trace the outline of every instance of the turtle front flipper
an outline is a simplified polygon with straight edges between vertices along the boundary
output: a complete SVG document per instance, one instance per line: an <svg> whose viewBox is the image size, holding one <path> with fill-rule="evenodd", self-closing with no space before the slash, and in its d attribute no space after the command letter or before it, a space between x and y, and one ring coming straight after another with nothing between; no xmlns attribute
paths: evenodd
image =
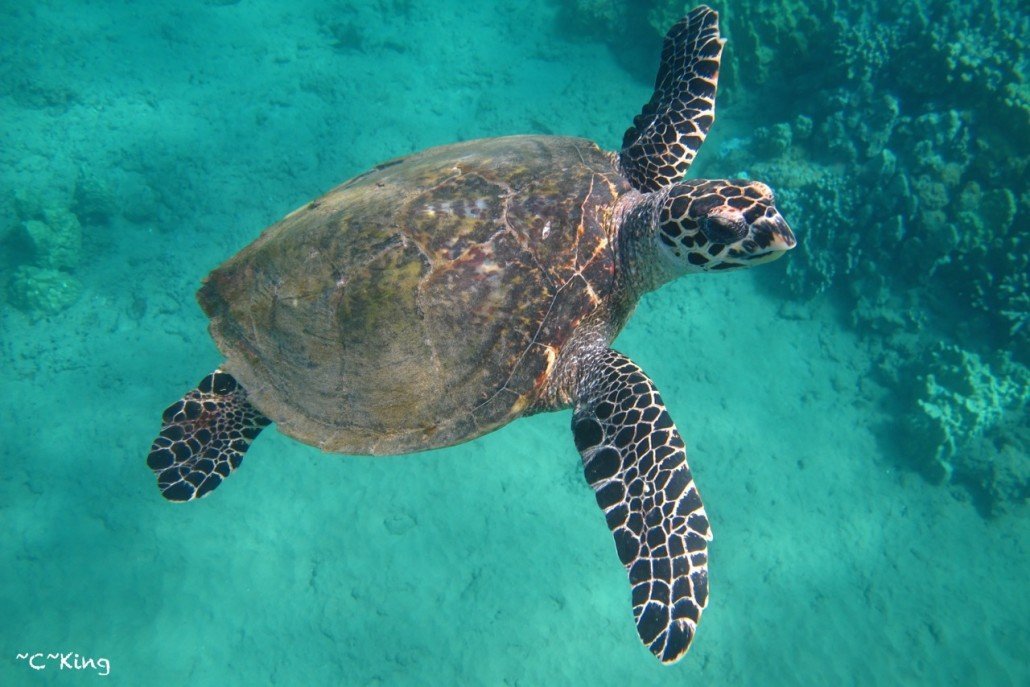
<svg viewBox="0 0 1030 687"><path fill-rule="evenodd" d="M720 38L717 12L705 6L696 8L671 28L664 40L661 62L653 95L625 133L620 158L624 174L633 186L641 192L651 192L678 182L688 169L714 121L715 97L724 39Z"/></svg>
<svg viewBox="0 0 1030 687"><path fill-rule="evenodd" d="M687 652L708 599L707 543L712 537L707 517L686 461L685 445L673 423L654 384L628 357L609 349L588 364L580 384L572 424L575 442L583 458L584 472L614 536L619 557L628 571L635 619L640 638L663 663L674 663Z"/></svg>
<svg viewBox="0 0 1030 687"><path fill-rule="evenodd" d="M271 422L247 401L247 393L231 375L219 369L202 379L198 386L164 411L162 428L149 453L147 463L157 476L158 485L164 497L173 501L187 501L202 497L215 488L239 465L252 440Z"/></svg>

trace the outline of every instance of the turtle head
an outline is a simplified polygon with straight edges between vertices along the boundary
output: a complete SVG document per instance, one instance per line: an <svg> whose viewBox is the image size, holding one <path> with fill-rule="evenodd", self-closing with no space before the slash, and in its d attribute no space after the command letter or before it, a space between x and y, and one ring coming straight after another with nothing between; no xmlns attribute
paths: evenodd
<svg viewBox="0 0 1030 687"><path fill-rule="evenodd" d="M725 180L691 180L672 185L659 208L656 235L659 245L659 253L670 263L669 267L676 273L718 271L747 267L774 260L796 245L796 240L791 230L776 208L772 191L764 183L740 179Z"/></svg>

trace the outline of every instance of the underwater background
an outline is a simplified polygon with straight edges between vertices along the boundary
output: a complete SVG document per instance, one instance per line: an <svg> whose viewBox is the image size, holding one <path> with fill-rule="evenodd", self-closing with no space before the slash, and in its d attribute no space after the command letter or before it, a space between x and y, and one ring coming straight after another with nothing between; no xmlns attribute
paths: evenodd
<svg viewBox="0 0 1030 687"><path fill-rule="evenodd" d="M108 661L111 684L572 685L1030 685L1030 602L1027 499L1030 482L1030 223L1030 90L1026 82L1030 20L1021 0L948 1L736 0L713 2L727 38L715 125L689 176L758 178L770 184L801 245L784 259L750 272L686 277L646 297L616 345L651 374L679 425L712 525L711 600L690 654L674 667L661 667L636 637L624 572L571 440L568 412L526 418L474 442L414 456L379 459L327 455L266 430L219 493L183 507L163 500L144 461L164 409L220 362L193 294L205 274L292 209L376 163L432 145L513 133L581 135L613 150L651 91L664 31L691 6L663 1L363 2L193 0L146 2L0 2L0 561L0 685L81 684L98 679L99 668L34 670L17 654L62 653Z"/></svg>

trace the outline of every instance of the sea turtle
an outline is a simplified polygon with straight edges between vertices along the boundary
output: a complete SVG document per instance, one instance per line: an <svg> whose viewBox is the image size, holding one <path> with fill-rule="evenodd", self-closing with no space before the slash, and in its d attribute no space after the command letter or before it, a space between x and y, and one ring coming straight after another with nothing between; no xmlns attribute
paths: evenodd
<svg viewBox="0 0 1030 687"><path fill-rule="evenodd" d="M611 153L580 137L518 136L472 141L432 149L380 164L286 216L207 277L197 295L225 362L167 410L147 460L165 497L176 502L204 497L238 466L251 441L272 421L285 434L326 451L376 455L412 452L466 442L525 415L572 408L573 439L630 579L635 620L641 639L662 662L673 663L687 651L708 598L707 549L711 528L686 460L685 447L654 383L630 358L610 348L641 295L684 273L732 270L769 261L796 245L767 185L742 179L680 181L713 123L715 94L722 49L716 12L702 5L676 24L666 36L653 96L627 130L620 153Z"/></svg>

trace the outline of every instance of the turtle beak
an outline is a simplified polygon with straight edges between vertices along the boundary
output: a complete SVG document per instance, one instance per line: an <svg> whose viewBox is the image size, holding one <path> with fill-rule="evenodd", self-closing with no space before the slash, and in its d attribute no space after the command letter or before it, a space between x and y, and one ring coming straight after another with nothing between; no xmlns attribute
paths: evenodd
<svg viewBox="0 0 1030 687"><path fill-rule="evenodd" d="M795 247L797 243L796 238L789 226L781 216L777 215L775 219L775 226L772 232L772 242L769 249L782 253Z"/></svg>
<svg viewBox="0 0 1030 687"><path fill-rule="evenodd" d="M787 223L777 212L774 217L769 219L754 227L754 239L762 247L761 256L761 261L766 262L774 260L780 257L787 251L795 247L797 243L795 236Z"/></svg>

